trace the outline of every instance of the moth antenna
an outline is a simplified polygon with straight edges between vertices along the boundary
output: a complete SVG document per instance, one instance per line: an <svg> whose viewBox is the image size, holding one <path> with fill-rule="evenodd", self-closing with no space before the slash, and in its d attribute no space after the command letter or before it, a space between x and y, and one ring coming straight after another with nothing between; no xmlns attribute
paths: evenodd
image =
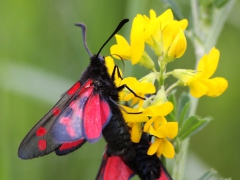
<svg viewBox="0 0 240 180"><path fill-rule="evenodd" d="M129 19L123 19L119 24L115 30L111 35L102 46L99 51L98 50L97 57L98 57L100 53L103 48L114 35L123 27L123 25L129 21Z"/></svg>
<svg viewBox="0 0 240 180"><path fill-rule="evenodd" d="M82 34L83 38L84 46L90 57L92 57L92 55L87 45L86 38L86 28L85 24L81 23L75 23L75 25L81 27L82 29Z"/></svg>

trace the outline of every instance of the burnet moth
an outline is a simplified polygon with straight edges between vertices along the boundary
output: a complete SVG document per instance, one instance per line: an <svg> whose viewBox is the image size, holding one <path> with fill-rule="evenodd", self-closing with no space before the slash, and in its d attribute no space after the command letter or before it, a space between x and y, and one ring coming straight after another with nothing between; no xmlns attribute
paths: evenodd
<svg viewBox="0 0 240 180"><path fill-rule="evenodd" d="M141 180L172 180L171 176L169 174L166 170L161 161L156 155L157 154L151 155L147 155L147 152L150 145L148 135L145 133L143 133L139 143L133 143L133 147L135 151L136 155L133 160L126 160L122 158L120 157L122 156L116 156L108 157L106 153L104 153L103 158L96 180L127 180L131 179L134 175L138 175L139 176Z"/></svg>
<svg viewBox="0 0 240 180"><path fill-rule="evenodd" d="M89 50L86 43L86 28L84 24L80 23L75 25L82 27L83 40L85 48L90 56L90 64L83 73L79 81L76 82L62 97L54 106L30 131L22 141L18 150L18 156L23 159L29 159L34 158L48 154L54 151L58 155L65 155L79 148L87 141L91 143L98 141L101 137L103 135L108 145L108 155L120 155L126 160L135 158L135 154L130 137L129 130L123 118L123 116L117 103L119 99L118 94L126 85L117 88L114 82L114 75L118 68L116 65L111 77L108 73L104 57L100 55L101 50L106 44L121 28L129 20L124 18L113 33L103 45L96 55L92 55Z"/></svg>

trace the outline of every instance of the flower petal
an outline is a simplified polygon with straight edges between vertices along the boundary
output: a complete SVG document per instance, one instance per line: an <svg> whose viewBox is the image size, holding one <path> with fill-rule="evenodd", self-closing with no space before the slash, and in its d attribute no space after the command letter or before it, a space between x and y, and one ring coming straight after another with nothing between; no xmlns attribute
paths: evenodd
<svg viewBox="0 0 240 180"><path fill-rule="evenodd" d="M165 124L165 126L167 130L167 137L171 139L173 139L178 133L178 122L167 122L169 123Z"/></svg>
<svg viewBox="0 0 240 180"><path fill-rule="evenodd" d="M143 111L142 114L142 115L149 116L165 116L169 114L173 109L173 104L171 102L167 102L161 105L155 106L150 106Z"/></svg>
<svg viewBox="0 0 240 180"><path fill-rule="evenodd" d="M131 138L132 142L137 143L139 142L141 137L142 133L141 123L134 123L132 127L132 129Z"/></svg>
<svg viewBox="0 0 240 180"><path fill-rule="evenodd" d="M185 30L187 28L188 24L188 20L186 19L184 19L178 22L179 23L179 27L183 30Z"/></svg>
<svg viewBox="0 0 240 180"><path fill-rule="evenodd" d="M165 157L169 158L173 158L175 153L173 145L166 139L163 139L162 145L163 147L162 153ZM158 152L157 153L158 155Z"/></svg>
<svg viewBox="0 0 240 180"><path fill-rule="evenodd" d="M122 110L121 112L122 112L125 122L131 122L135 123L142 122L146 122L150 119L149 118L141 114L132 114L126 113L126 112ZM121 105L122 108L128 112L135 113L135 112L139 112L138 109L131 108L126 106Z"/></svg>
<svg viewBox="0 0 240 180"><path fill-rule="evenodd" d="M202 82L196 81L192 81L194 82L189 83L190 93L192 96L198 98L206 94L208 90L208 87L201 83Z"/></svg>
<svg viewBox="0 0 240 180"><path fill-rule="evenodd" d="M113 60L110 56L106 56L108 57L105 57L105 64L108 70L108 74L111 76L112 76L113 70L115 65Z"/></svg>
<svg viewBox="0 0 240 180"><path fill-rule="evenodd" d="M187 44L186 38L182 30L180 28L179 31L177 35L173 41L170 47L169 48L168 53L167 55L174 58L179 58L184 54L186 50Z"/></svg>
<svg viewBox="0 0 240 180"><path fill-rule="evenodd" d="M216 82L214 83L217 83L217 87L214 89L210 89L209 87L207 94L205 95L212 97L216 97L220 95L227 89L228 85L228 81L226 79L218 77L214 78L209 80Z"/></svg>
<svg viewBox="0 0 240 180"><path fill-rule="evenodd" d="M152 118L145 123L143 131L145 132L149 132L151 125L155 120L157 117L154 117Z"/></svg>
<svg viewBox="0 0 240 180"><path fill-rule="evenodd" d="M116 45L111 46L110 50L111 54L115 55L114 54L119 55L117 56L113 56L117 59L120 59L120 57L124 59L130 59L131 55L131 51L130 47L128 43L124 37L120 35L115 35L115 36L117 43Z"/></svg>
<svg viewBox="0 0 240 180"><path fill-rule="evenodd" d="M140 59L144 51L144 24L143 24L141 15L136 15L138 16L134 18L132 26L130 38L131 44L131 60L133 65L137 63Z"/></svg>
<svg viewBox="0 0 240 180"><path fill-rule="evenodd" d="M198 67L198 71L202 71L203 73L201 77L202 78L207 79L211 77L213 75L217 68L219 60L220 54L219 50L217 50L214 46L209 53L209 54L203 57L199 62Z"/></svg>
<svg viewBox="0 0 240 180"><path fill-rule="evenodd" d="M147 152L148 155L152 155L156 153L157 150L161 143L162 139L156 138L154 142L149 148Z"/></svg>

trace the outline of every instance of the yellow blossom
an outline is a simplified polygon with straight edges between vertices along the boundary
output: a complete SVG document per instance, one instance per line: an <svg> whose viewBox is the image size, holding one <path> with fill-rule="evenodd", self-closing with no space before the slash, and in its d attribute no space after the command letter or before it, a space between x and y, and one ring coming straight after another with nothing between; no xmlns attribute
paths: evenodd
<svg viewBox="0 0 240 180"><path fill-rule="evenodd" d="M131 31L130 40L130 45L127 41L123 36L119 35L115 35L115 36L117 43L118 44L114 45L110 48L111 54L115 55L119 55L118 56L114 56L118 59L120 57L124 59L131 60L131 61L133 65L137 63L138 63L145 67L154 71L155 71L155 69L154 64L152 60L144 50L145 46L144 42L145 38L144 24L144 20L142 16L139 14L134 18Z"/></svg>
<svg viewBox="0 0 240 180"><path fill-rule="evenodd" d="M142 115L149 116L152 118L145 123L143 131L155 136L155 140L153 144L149 147L148 154L151 155L155 154L156 152L159 157L162 153L165 157L172 158L174 155L174 149L172 145L168 140L168 139L172 139L177 135L178 129L178 123L176 122L167 122L167 121L164 116L168 115L173 109L173 105L170 101L160 105L154 106L150 106L144 110L143 109Z"/></svg>
<svg viewBox="0 0 240 180"><path fill-rule="evenodd" d="M163 56L164 60L164 61L169 62L173 60L182 56L186 49L187 44L186 39L186 38L183 32L186 28L188 24L188 22L186 19L179 21L174 20L173 17L172 10L168 9L161 15L157 17L156 18L156 14L154 10L150 10L150 18L144 16L146 26L145 29L149 31L148 32L149 37L145 36L146 40L145 40L153 49L156 55L161 56Z"/></svg>
<svg viewBox="0 0 240 180"><path fill-rule="evenodd" d="M115 36L117 43L117 44L112 46L110 50L113 55L115 54L123 58L124 59L130 59L132 62L132 64L136 64L139 61L143 54L144 50L144 43L143 28L143 24L139 16L135 17L133 21L130 39L130 46L127 41L123 36L119 35L115 35ZM120 58L118 57L116 56L116 58Z"/></svg>
<svg viewBox="0 0 240 180"><path fill-rule="evenodd" d="M221 77L216 77L211 79L209 78L213 75L217 68L220 54L218 50L214 47L214 49L213 47L209 53L209 54L203 56L200 60L197 68L197 72L195 74L193 71L189 70L174 70L173 72L173 76L174 76L180 80L185 86L187 85L189 86L191 95L197 98L202 97L200 96L206 95L211 97L215 97L220 95L225 91L228 86L228 83L226 79Z"/></svg>
<svg viewBox="0 0 240 180"><path fill-rule="evenodd" d="M145 124L144 128L144 132L147 132L152 135L155 136L155 140L153 144L150 147L147 154L152 155L156 153L157 153L157 156L161 156L162 154L166 157L169 158L173 158L175 153L173 145L168 141L168 139L172 139L177 135L178 131L178 123L176 122L167 122L165 118L163 116L161 117L154 117ZM153 126L152 124L153 122Z"/></svg>

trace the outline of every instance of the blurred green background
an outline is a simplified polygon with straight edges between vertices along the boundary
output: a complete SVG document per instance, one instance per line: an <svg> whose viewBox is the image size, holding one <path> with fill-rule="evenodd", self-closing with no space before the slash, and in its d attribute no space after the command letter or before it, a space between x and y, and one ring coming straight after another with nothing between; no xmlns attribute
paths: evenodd
<svg viewBox="0 0 240 180"><path fill-rule="evenodd" d="M153 8L159 16L163 11L164 7L161 1L154 0L142 1L137 0L121 1L104 0L98 1L91 0L85 1L73 0L67 1L61 0L43 1L37 0L1 0L0 7L0 180L29 180L56 179L61 180L70 179L92 179L96 176L105 144L103 140L94 144L87 144L77 151L64 157L59 157L54 154L31 160L22 160L17 157L17 152L20 142L37 121L46 113L66 90L80 77L81 73L89 63L89 57L83 46L80 28L74 26L74 22L83 22L88 26L87 37L88 45L92 53L96 53L123 17L132 19L138 13L149 15L149 9ZM211 115L214 119L205 129L191 139L191 155L189 159L193 165L186 167L187 174L191 179L193 171L196 179L210 167L214 168L224 177L231 177L238 180L240 176L239 167L240 155L239 151L240 147L239 139L240 135L240 113L238 104L240 100L239 73L240 63L239 59L240 51L240 1L237 1L223 30L216 46L221 51L221 57L218 69L214 76L223 76L229 81L229 87L223 95L217 98L202 97L200 101L197 114L203 116ZM187 52L182 58L172 63L169 69L176 68L192 68L194 64L193 46L189 42ZM125 76L135 73L140 78L143 68L137 66L132 70L129 63L126 63ZM183 1L181 5L185 15L189 13L189 1ZM120 33L129 36L131 23L127 23ZM106 55L110 53L109 48L116 40L112 40L103 50L101 54ZM205 164L203 169L199 168L201 161Z"/></svg>

